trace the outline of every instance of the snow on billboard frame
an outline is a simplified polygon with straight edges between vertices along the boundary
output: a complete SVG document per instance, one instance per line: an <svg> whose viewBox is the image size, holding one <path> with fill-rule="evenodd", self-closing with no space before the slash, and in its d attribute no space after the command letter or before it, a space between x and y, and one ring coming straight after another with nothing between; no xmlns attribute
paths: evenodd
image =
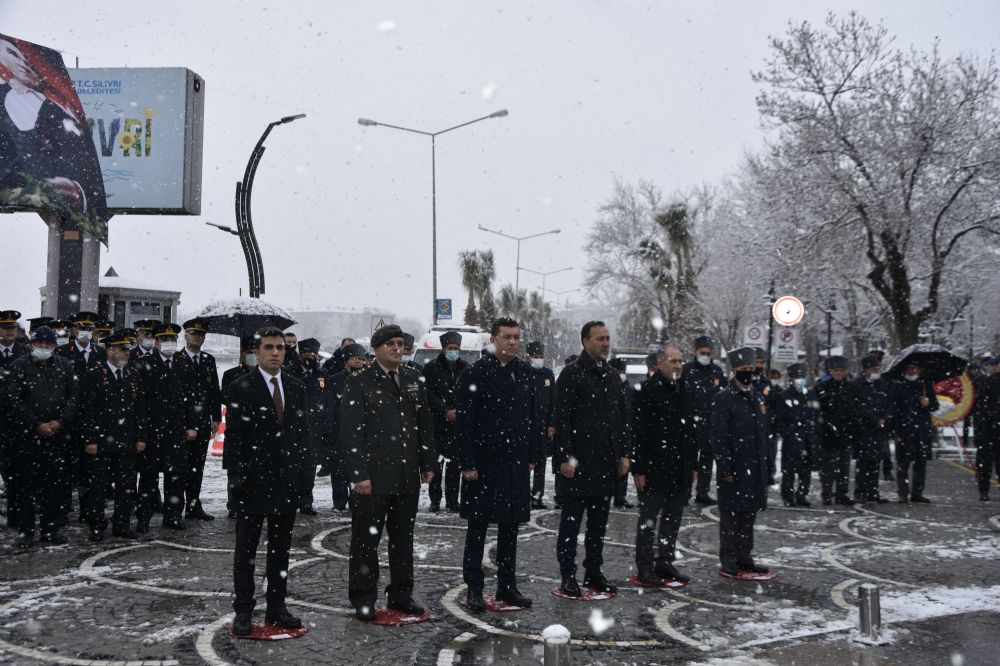
<svg viewBox="0 0 1000 666"><path fill-rule="evenodd" d="M95 149L87 139L86 113L58 51L0 33L0 208L0 212L18 212L29 211L58 216L68 229L83 229L106 243L109 216L101 171Z"/></svg>
<svg viewBox="0 0 1000 666"><path fill-rule="evenodd" d="M85 111L104 178L109 213L116 214L199 215L201 211L201 191L204 106L204 80L192 70L178 68L72 68L68 70Z"/></svg>

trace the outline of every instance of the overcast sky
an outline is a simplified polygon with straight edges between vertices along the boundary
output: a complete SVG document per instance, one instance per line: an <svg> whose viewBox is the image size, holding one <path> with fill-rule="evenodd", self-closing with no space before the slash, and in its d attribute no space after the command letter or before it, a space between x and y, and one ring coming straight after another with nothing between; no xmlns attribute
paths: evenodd
<svg viewBox="0 0 1000 666"><path fill-rule="evenodd" d="M767 55L767 36L784 32L788 21L820 23L827 11L845 12L858 4L830 2L412 2L176 1L123 5L107 1L0 0L0 31L63 51L67 66L79 66L188 67L207 82L202 216L121 216L110 221L110 249L102 253L101 270L113 265L120 274L182 291L182 313L197 310L214 298L235 296L248 282L238 239L204 225L204 221L233 224L233 190L266 123L299 111L309 117L273 131L254 185L253 214L268 283L264 299L290 309L358 309L375 306L429 322L431 310L430 141L424 137L356 124L359 117L435 131L505 108L511 114L438 137L438 238L439 296L454 298L459 313L465 304L456 258L461 249L494 248L500 282L514 281L515 243L477 230L479 224L521 236L559 227L561 234L523 242L521 265L541 272L574 267L547 280L550 290L579 288L585 274L584 238L615 178L653 180L666 191L719 180L762 142L750 73ZM884 23L901 44L927 49L938 36L945 54L971 51L986 57L998 45L1000 2L864 2L863 14ZM31 317L39 313L38 288L45 280L46 229L37 214L0 215L5 264L0 308L14 307ZM522 272L522 286L537 287L541 278Z"/></svg>

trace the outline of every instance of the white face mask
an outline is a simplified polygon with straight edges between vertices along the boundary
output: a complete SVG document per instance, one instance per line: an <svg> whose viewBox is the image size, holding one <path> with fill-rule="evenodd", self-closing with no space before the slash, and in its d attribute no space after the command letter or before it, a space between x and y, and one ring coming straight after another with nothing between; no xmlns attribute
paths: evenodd
<svg viewBox="0 0 1000 666"><path fill-rule="evenodd" d="M402 355L401 360L402 363L408 363L412 361L413 359L413 355Z"/></svg>
<svg viewBox="0 0 1000 666"><path fill-rule="evenodd" d="M621 380L623 383L627 381L627 375L625 374L620 373L619 375Z"/></svg>
<svg viewBox="0 0 1000 666"><path fill-rule="evenodd" d="M92 336L92 332L88 331L79 331L77 334L77 340L82 346L86 346L91 340Z"/></svg>
<svg viewBox="0 0 1000 666"><path fill-rule="evenodd" d="M161 354L166 355L171 355L177 351L177 342L160 342L160 350Z"/></svg>
<svg viewBox="0 0 1000 666"><path fill-rule="evenodd" d="M31 352L32 357L38 360L42 361L50 359L54 353L54 349L42 348L33 348Z"/></svg>
<svg viewBox="0 0 1000 666"><path fill-rule="evenodd" d="M258 360L255 354L249 354L244 357L244 361L245 365L249 367L254 368L258 366Z"/></svg>
<svg viewBox="0 0 1000 666"><path fill-rule="evenodd" d="M544 358L531 358L530 363L531 367L535 369L542 369L544 366Z"/></svg>
<svg viewBox="0 0 1000 666"><path fill-rule="evenodd" d="M880 379L881 374L877 372L875 373L871 373L869 376L869 380L872 381L876 381Z"/></svg>
<svg viewBox="0 0 1000 666"><path fill-rule="evenodd" d="M711 362L711 356L701 355L697 355L697 361L700 365L704 366L708 366Z"/></svg>
<svg viewBox="0 0 1000 666"><path fill-rule="evenodd" d="M905 379L912 382L916 382L919 379L920 375L918 374L905 374Z"/></svg>
<svg viewBox="0 0 1000 666"><path fill-rule="evenodd" d="M153 348L154 344L154 340L151 338L144 338L140 344L141 348L147 351Z"/></svg>

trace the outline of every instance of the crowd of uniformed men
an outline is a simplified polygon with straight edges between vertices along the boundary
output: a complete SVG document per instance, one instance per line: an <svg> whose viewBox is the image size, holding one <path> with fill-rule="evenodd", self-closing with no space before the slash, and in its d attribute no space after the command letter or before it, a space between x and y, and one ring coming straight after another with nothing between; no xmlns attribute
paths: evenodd
<svg viewBox="0 0 1000 666"><path fill-rule="evenodd" d="M379 575L378 546L385 531L389 544L388 607L415 615L424 611L413 598L413 540L420 485L429 483L430 511L458 511L467 522L463 571L469 609L486 609L482 563L488 525L498 525L496 602L531 606L516 584L517 527L544 504L546 461L556 477L554 503L561 512L557 543L562 595L576 598L585 593L577 579L577 538L585 520L583 588L605 593L616 589L603 573L603 545L611 504L626 510L625 481L630 473L639 499L635 560L640 585L661 585L688 580L672 563L684 505L719 505L721 575L737 578L768 571L752 559L754 517L766 506L767 487L777 482L780 440L780 495L787 506L807 507L812 473L819 470L822 504L886 501L879 492L880 478L895 480L898 501L923 503L937 400L919 365L908 365L901 380L881 377L882 353L874 350L860 359L861 373L848 377L848 358L831 357L812 387L801 364L768 373L760 350L741 348L728 352L729 374L715 361L716 347L708 337L697 337L686 362L681 347L668 344L646 357L648 376L639 386L628 383L623 359L612 357L609 330L598 320L583 325L580 354L566 359L557 380L539 342L522 343L519 322L501 317L492 325L490 350L471 366L461 358L462 334L451 330L440 335L441 353L422 368L412 361L413 338L392 324L375 331L369 351L349 338L321 365L320 343L267 327L242 340L240 363L219 378L214 356L203 351L207 322L136 321L135 328L115 331L93 313L79 312L66 322L36 317L24 332L17 311L0 312L0 439L8 527L18 530L17 546L43 541L61 545L75 505L92 541L102 541L107 528L106 503L113 497L112 535L129 539L148 532L154 515L162 514L162 528L185 530L185 520L213 520L199 502L209 441L228 409L223 466L227 469L229 518L236 519L234 633L248 635L254 602L254 559L264 522L268 524L267 621L286 627L301 626L284 606L290 538L296 513L313 515L314 478L330 476L334 509L352 514L348 596L360 620L375 620ZM991 476L1000 474L1000 363L989 356L976 377L975 427L980 498L987 502ZM850 490L850 461L855 467L853 496ZM709 493L714 476L717 500Z"/></svg>

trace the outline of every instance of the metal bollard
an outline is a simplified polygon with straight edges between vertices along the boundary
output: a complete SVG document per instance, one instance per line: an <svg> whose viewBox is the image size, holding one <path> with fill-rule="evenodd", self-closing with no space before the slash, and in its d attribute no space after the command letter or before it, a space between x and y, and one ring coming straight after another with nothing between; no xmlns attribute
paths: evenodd
<svg viewBox="0 0 1000 666"><path fill-rule="evenodd" d="M571 662L571 653L570 632L564 627L560 625L553 625L545 630L542 635L544 642L544 658L543 662L544 666L570 666Z"/></svg>
<svg viewBox="0 0 1000 666"><path fill-rule="evenodd" d="M859 586L859 630L863 636L874 638L879 636L881 629L881 618L879 589L877 585L866 583Z"/></svg>

